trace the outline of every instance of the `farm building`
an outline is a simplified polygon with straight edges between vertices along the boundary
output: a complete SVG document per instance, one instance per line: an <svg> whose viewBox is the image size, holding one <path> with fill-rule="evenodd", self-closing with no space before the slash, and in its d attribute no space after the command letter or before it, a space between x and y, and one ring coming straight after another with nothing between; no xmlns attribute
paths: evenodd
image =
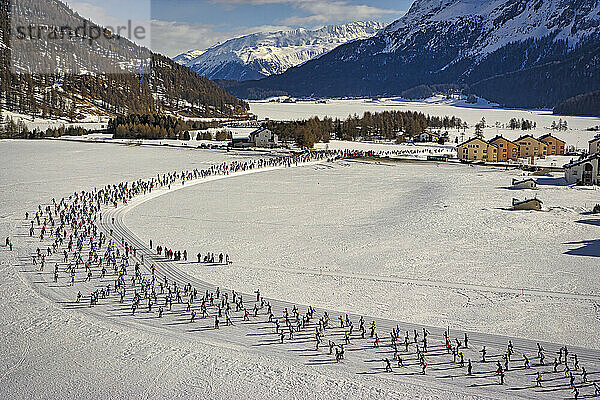
<svg viewBox="0 0 600 400"><path fill-rule="evenodd" d="M270 148L278 146L279 142L278 141L278 136L270 130L265 128L260 128L250 133L249 139L252 144L257 147L263 147Z"/></svg>
<svg viewBox="0 0 600 400"><path fill-rule="evenodd" d="M600 158L600 153L596 153L588 156L588 157L575 161L564 166L565 170L565 178L569 184L592 185L600 185L600 170L599 166Z"/></svg>

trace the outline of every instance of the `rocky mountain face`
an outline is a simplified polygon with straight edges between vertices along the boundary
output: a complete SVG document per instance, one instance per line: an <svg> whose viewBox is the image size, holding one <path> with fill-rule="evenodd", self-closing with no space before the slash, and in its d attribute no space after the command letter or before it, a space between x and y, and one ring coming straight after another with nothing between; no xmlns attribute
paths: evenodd
<svg viewBox="0 0 600 400"><path fill-rule="evenodd" d="M417 0L406 15L388 26L376 36L343 45L316 59L278 75L257 81L238 84L226 83L228 89L245 98L263 97L282 92L295 96L363 96L396 95L420 85L461 85L466 91L508 106L531 107L551 107L572 96L600 88L600 0Z"/></svg>
<svg viewBox="0 0 600 400"><path fill-rule="evenodd" d="M382 23L369 21L367 22L355 22L347 24L326 26L316 30L309 30L302 28L296 30L267 33L257 33L229 40L203 51L195 50L176 56L174 60L188 67L199 74L210 79L226 79L240 81L258 79L277 74L281 74L290 68L316 58L340 45L354 40L367 38L373 36L385 27Z"/></svg>

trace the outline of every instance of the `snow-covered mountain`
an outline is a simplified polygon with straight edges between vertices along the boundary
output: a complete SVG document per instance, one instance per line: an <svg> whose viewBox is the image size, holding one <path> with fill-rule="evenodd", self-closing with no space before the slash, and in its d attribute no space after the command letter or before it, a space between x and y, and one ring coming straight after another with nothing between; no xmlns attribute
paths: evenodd
<svg viewBox="0 0 600 400"><path fill-rule="evenodd" d="M388 26L375 36L343 45L316 59L278 75L255 82L246 82L235 85L228 83L230 91L247 98L285 93L295 96L357 96L400 95L406 91L421 86L454 85L504 105L529 107L534 106L553 106L565 99L583 92L600 89L600 0L416 0L406 15Z"/></svg>
<svg viewBox="0 0 600 400"><path fill-rule="evenodd" d="M364 22L360 21L342 25L330 25L316 30L300 29L267 33L257 33L229 40L205 50L194 50L182 54L174 58L175 61L188 67L199 74L212 79L227 79L240 81L263 78L270 75L282 73L291 67L296 66L321 55L344 43L373 36L384 27L383 23L370 21Z"/></svg>
<svg viewBox="0 0 600 400"><path fill-rule="evenodd" d="M435 29L437 36L442 36L450 30L474 32L475 36L460 57L475 56L481 58L513 42L520 42L530 39L540 39L552 35L554 40L568 40L570 46L574 46L583 39L597 33L600 22L600 2L596 0L415 0L409 12L405 16L386 27L383 33L390 40L384 52L393 52L407 43L415 36L426 30Z"/></svg>
<svg viewBox="0 0 600 400"><path fill-rule="evenodd" d="M207 50L192 50L185 53L183 53L173 58L173 62L174 61L182 65L186 65L188 63L192 60L198 57L206 51Z"/></svg>

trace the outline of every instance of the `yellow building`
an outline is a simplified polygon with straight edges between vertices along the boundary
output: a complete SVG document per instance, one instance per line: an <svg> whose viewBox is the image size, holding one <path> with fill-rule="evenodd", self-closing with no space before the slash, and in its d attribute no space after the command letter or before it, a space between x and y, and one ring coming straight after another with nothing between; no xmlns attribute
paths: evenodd
<svg viewBox="0 0 600 400"><path fill-rule="evenodd" d="M519 158L528 158L533 156L538 157L543 157L547 155L548 148L547 144L536 139L532 135L527 135L519 138L515 142L519 147Z"/></svg>
<svg viewBox="0 0 600 400"><path fill-rule="evenodd" d="M498 147L479 138L473 138L463 143L458 146L458 158L462 161L477 161L496 162L498 155Z"/></svg>
<svg viewBox="0 0 600 400"><path fill-rule="evenodd" d="M547 146L547 155L565 155L565 147L566 143L550 134L545 135L541 136L538 140L546 144Z"/></svg>
<svg viewBox="0 0 600 400"><path fill-rule="evenodd" d="M510 160L516 161L519 156L519 146L513 142L499 135L492 139L489 143L496 146L498 150L497 157L497 162L504 162Z"/></svg>

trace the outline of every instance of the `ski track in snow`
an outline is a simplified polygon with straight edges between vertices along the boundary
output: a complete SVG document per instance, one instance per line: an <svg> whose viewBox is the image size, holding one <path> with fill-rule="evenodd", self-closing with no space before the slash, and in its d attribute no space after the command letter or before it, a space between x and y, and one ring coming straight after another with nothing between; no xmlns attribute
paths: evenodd
<svg viewBox="0 0 600 400"><path fill-rule="evenodd" d="M142 254L146 260L153 259L157 263L161 262L160 271L170 279L174 279L178 282L190 282L195 287L205 290L214 290L216 286L193 277L181 271L174 262L166 262L160 257L156 257L151 250L147 249L142 241L123 224L123 217L135 207L142 203L175 190L185 188L182 186L163 192L157 192L142 199L138 202L132 202L129 206L118 208L111 212L107 213L107 218L104 219L104 230L108 231L111 225L106 222L115 216L115 231L139 249L143 249ZM500 350L511 338L517 349L517 354L521 351L532 351L535 347L535 342L528 340L475 333L470 332L470 342L476 346L471 346L471 350L465 350L477 355L477 349L484 344L494 351L500 355ZM424 328L431 332L437 332L429 336L436 345L431 347L437 348L437 354L443 354L442 346L439 343L443 337L441 333L442 329L434 327L402 323L376 318L367 317L366 321L376 320L378 328L378 332L388 332L399 324L401 331L416 329L420 332ZM358 363L363 362L367 365L371 363L376 363L380 364L385 357L391 358L392 353L390 349L382 352L378 351L380 358L372 359L373 355L368 353L372 350L371 348L370 341L368 341L358 348L367 353L358 357ZM594 350L590 350L579 348L572 348L571 351L577 353L582 361L588 365L597 361L600 353ZM359 374L370 374L381 373L384 368L376 367L362 367L359 365L356 369L354 365L350 368ZM284 307L290 309L294 304L293 303L270 299L275 311L274 314L279 316ZM299 342L303 344L301 351L310 351L312 343L310 339L310 329L303 335L303 340L299 341L295 339L295 345ZM543 399L551 397L550 391L544 390L537 393L527 393L526 398L535 398L537 394L541 394ZM543 342L542 344L546 350L553 349L547 352L550 355L560 347L559 345ZM447 287L456 288L462 288L465 286L470 289L476 288L486 290L491 289L483 286L469 285L453 285L451 284ZM333 310L326 310L332 318L332 325L336 327L336 322L335 317L340 313ZM587 299L586 295L580 296L567 293L561 293L560 296L575 296L572 298L580 298ZM464 332L453 330L451 334L462 339ZM537 294L533 289L534 295L556 295L556 293L540 291ZM230 176L214 177L213 181L237 176L234 174ZM351 314L351 320L357 320L360 316ZM338 332L337 343L341 341L342 332ZM350 352L352 358L347 363L353 362L356 355ZM246 175L265 171L249 171ZM253 296L247 293L243 295L246 299ZM524 390L527 388L513 388L509 390ZM317 313L320 314L323 310L317 307ZM491 288L494 290L506 290L502 288ZM204 181L198 181L193 184L204 183ZM271 342L277 342L276 336ZM439 368L442 372L448 368ZM301 310L307 306L299 306ZM511 293L513 292L509 289L505 291ZM354 350L350 344L350 351ZM247 336L252 336L252 333L248 333ZM481 386L486 386L490 384L488 383ZM347 276L344 274L340 274L340 276ZM491 361L487 363L494 365ZM349 277L354 277L351 275L346 275ZM524 384L520 380L519 384ZM473 360L477 359L474 355ZM457 380L461 377L456 376Z"/></svg>
<svg viewBox="0 0 600 400"><path fill-rule="evenodd" d="M229 267L213 267L190 262L177 264L187 273L221 285L251 291L258 287L268 287L276 298L403 321L506 335L540 339L548 338L568 344L597 348L599 327L591 298L598 294L594 245L582 244L597 233L593 217L581 217L595 199L595 192L560 186L540 186L539 191L511 191L502 186L517 172L444 165L415 166L401 165L384 169L371 164L337 163L331 173L313 168L269 173L257 179L252 177L222 181L153 201L128 214L126 223L146 241L151 238L196 253L226 249L236 262ZM572 204L569 212L554 210L542 213L508 211L506 206L512 196L531 196L535 194L545 200L550 209L553 204ZM434 282L464 285L472 300L465 306L456 289L438 285ZM395 277L413 282L397 283ZM529 293L527 289L536 289L543 293ZM384 309L373 304L387 304Z"/></svg>
<svg viewBox="0 0 600 400"><path fill-rule="evenodd" d="M284 272L292 274L317 276L336 277L340 277L378 282L388 282L412 284L420 286L428 286L436 288L463 289L467 290L505 294L510 294L534 296L538 296L584 300L600 300L600 295L571 293L554 291L543 290L532 288L518 288L500 287L483 285L465 284L431 280L404 278L384 276L378 276L371 274L364 274L333 272L324 272L317 270L282 268L261 267L259 268L268 271Z"/></svg>

